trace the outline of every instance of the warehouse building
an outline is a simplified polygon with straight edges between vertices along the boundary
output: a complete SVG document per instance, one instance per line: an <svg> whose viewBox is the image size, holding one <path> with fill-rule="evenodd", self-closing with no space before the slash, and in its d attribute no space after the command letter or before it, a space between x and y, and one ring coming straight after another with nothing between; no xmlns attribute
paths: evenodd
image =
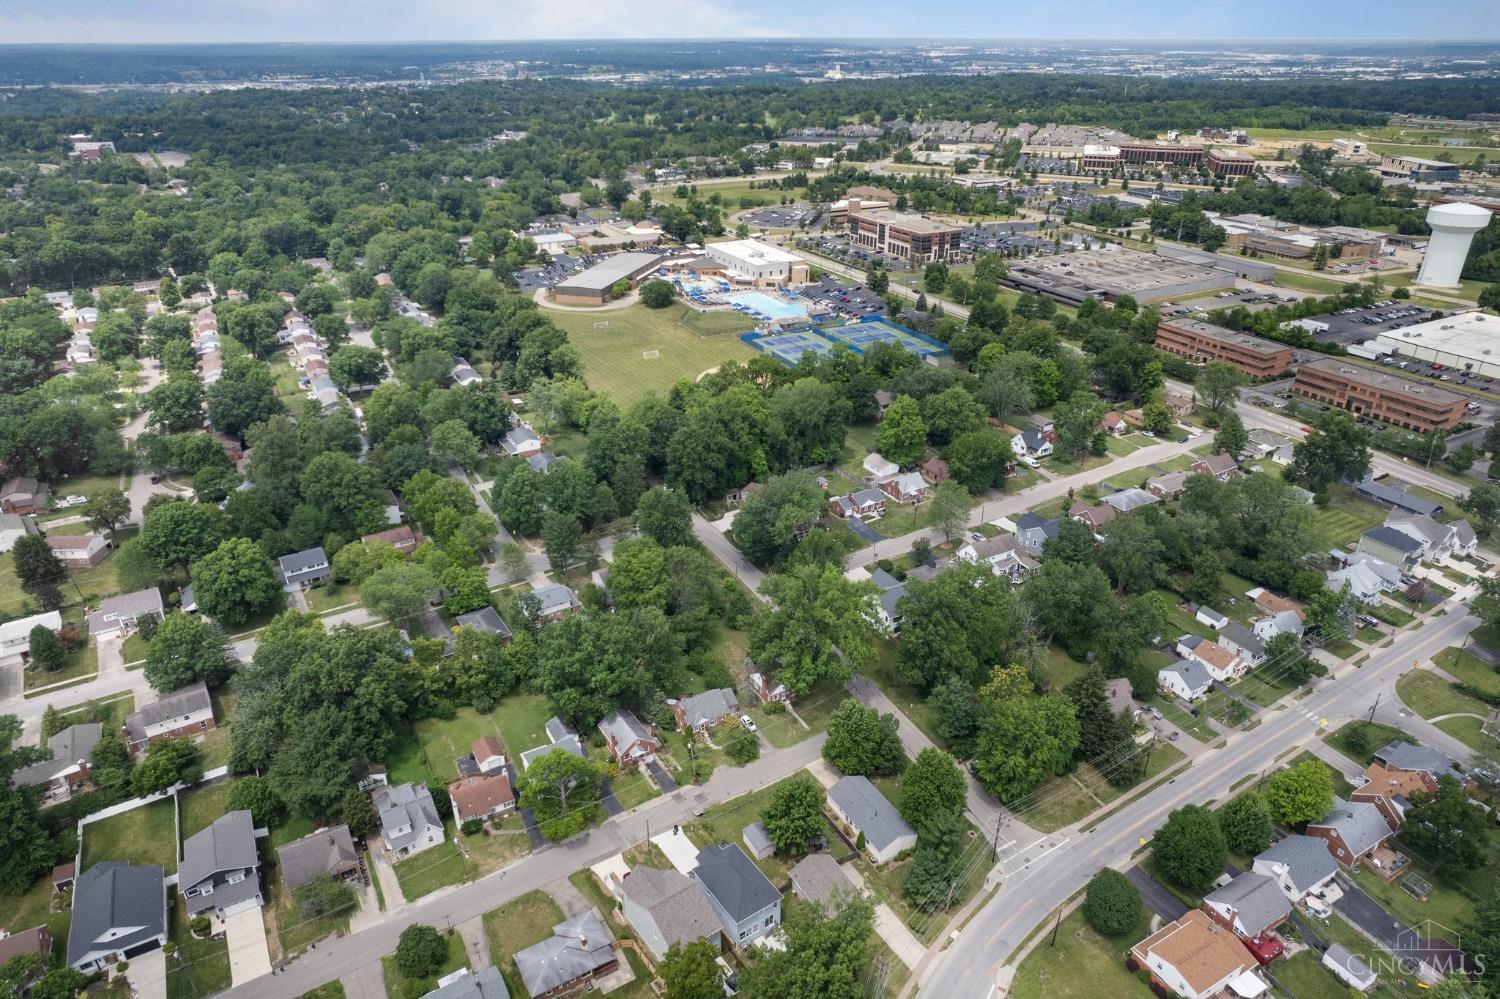
<svg viewBox="0 0 1500 999"><path fill-rule="evenodd" d="M1112 302L1127 294L1142 304L1166 300L1180 300L1234 287L1235 275L1228 270L1141 252L1111 244L1097 250L1034 258L1013 262L1003 282L1020 291L1047 295L1064 304L1076 305L1089 297Z"/></svg>
<svg viewBox="0 0 1500 999"><path fill-rule="evenodd" d="M869 209L861 207L850 211L848 221L852 240L855 244L891 257L918 262L945 260L958 254L962 227L936 222L920 215L898 212L888 209Z"/></svg>
<svg viewBox="0 0 1500 999"><path fill-rule="evenodd" d="M1500 318L1474 311L1378 333L1375 338L1383 349L1403 357L1432 362L1492 378L1500 377Z"/></svg>
<svg viewBox="0 0 1500 999"><path fill-rule="evenodd" d="M705 244L704 251L710 262L719 266L735 281L760 287L808 283L809 269L807 262L797 255L756 240L746 239Z"/></svg>
<svg viewBox="0 0 1500 999"><path fill-rule="evenodd" d="M1242 150L1225 147L1216 147L1208 151L1206 160L1209 171L1216 177L1235 177L1248 176L1254 172L1254 159L1250 154Z"/></svg>
<svg viewBox="0 0 1500 999"><path fill-rule="evenodd" d="M1379 168L1380 176L1389 183L1456 183L1459 179L1459 168L1456 164L1410 156L1383 156Z"/></svg>
<svg viewBox="0 0 1500 999"><path fill-rule="evenodd" d="M1241 256L1215 253L1168 243L1157 243L1156 254L1168 259L1213 267L1245 279L1264 282L1273 279L1276 273L1276 266Z"/></svg>
<svg viewBox="0 0 1500 999"><path fill-rule="evenodd" d="M1344 359L1325 357L1303 364L1297 370L1293 387L1296 392L1307 397L1419 433L1425 433L1435 429L1452 429L1464 419L1466 398L1460 394L1392 374L1358 366Z"/></svg>
<svg viewBox="0 0 1500 999"><path fill-rule="evenodd" d="M654 254L639 252L629 252L614 255L556 285L553 290L554 300L561 304L598 305L611 300L613 287L623 279L633 288L647 275L660 267L662 258Z"/></svg>
<svg viewBox="0 0 1500 999"><path fill-rule="evenodd" d="M1194 319L1164 319L1159 322L1155 342L1158 348L1190 359L1197 363L1220 361L1227 362L1252 379L1276 377L1289 371L1294 353L1289 346Z"/></svg>

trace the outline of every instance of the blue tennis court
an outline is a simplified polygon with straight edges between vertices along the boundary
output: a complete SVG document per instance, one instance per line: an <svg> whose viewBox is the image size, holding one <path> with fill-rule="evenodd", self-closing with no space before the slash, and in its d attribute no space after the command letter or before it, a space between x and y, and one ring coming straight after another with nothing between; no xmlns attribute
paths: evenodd
<svg viewBox="0 0 1500 999"><path fill-rule="evenodd" d="M858 353L877 343L895 343L919 357L938 356L948 353L947 346L905 327L882 318L870 318L839 326L820 326L820 332L831 340L846 343Z"/></svg>
<svg viewBox="0 0 1500 999"><path fill-rule="evenodd" d="M785 333L760 336L748 341L750 345L767 353L790 366L794 366L803 354L809 353L826 354L831 350L829 343L823 338L810 332L797 331Z"/></svg>

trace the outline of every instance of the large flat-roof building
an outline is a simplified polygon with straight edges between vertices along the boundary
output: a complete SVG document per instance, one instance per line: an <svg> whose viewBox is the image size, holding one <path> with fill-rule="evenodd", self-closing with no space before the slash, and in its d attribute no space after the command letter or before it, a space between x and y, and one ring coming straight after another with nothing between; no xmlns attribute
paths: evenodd
<svg viewBox="0 0 1500 999"><path fill-rule="evenodd" d="M654 254L639 252L628 252L614 255L556 285L553 290L554 299L561 304L598 305L610 300L612 288L622 280L634 287L645 275L660 267L662 258Z"/></svg>
<svg viewBox="0 0 1500 999"><path fill-rule="evenodd" d="M736 282L765 286L778 286L790 283L807 283L809 271L807 262L795 254L756 240L746 239L705 244L704 251L709 260L723 268Z"/></svg>
<svg viewBox="0 0 1500 999"><path fill-rule="evenodd" d="M1424 361L1433 362L1493 378L1500 377L1500 318L1475 311L1459 314L1377 334L1377 342L1391 353Z"/></svg>
<svg viewBox="0 0 1500 999"><path fill-rule="evenodd" d="M1438 429L1451 429L1464 419L1466 398L1458 393L1396 375L1359 366L1340 358L1319 358L1298 367L1293 386L1298 394L1420 433Z"/></svg>
<svg viewBox="0 0 1500 999"><path fill-rule="evenodd" d="M1210 173L1217 177L1231 177L1248 176L1254 172L1254 158L1243 150L1225 147L1216 147L1209 150L1206 156L1206 162Z"/></svg>
<svg viewBox="0 0 1500 999"><path fill-rule="evenodd" d="M1014 261L1004 282L1020 291L1047 295L1064 304L1076 305L1089 297L1112 302L1127 294L1142 304L1171 299L1179 300L1234 287L1235 274L1217 267L1150 254L1110 244L1100 249Z"/></svg>
<svg viewBox="0 0 1500 999"><path fill-rule="evenodd" d="M1120 158L1126 163L1138 163L1181 165L1198 165L1204 162L1204 149L1200 146L1181 145L1153 142L1122 143L1120 147Z"/></svg>
<svg viewBox="0 0 1500 999"><path fill-rule="evenodd" d="M1459 178L1459 168L1456 164L1404 155L1383 156L1378 170L1383 178L1392 182L1429 183L1457 182Z"/></svg>
<svg viewBox="0 0 1500 999"><path fill-rule="evenodd" d="M1190 359L1198 363L1222 361L1232 365L1251 378L1264 378L1280 376L1290 369L1294 353L1289 346L1194 319L1164 319L1159 322L1155 342L1158 348Z"/></svg>
<svg viewBox="0 0 1500 999"><path fill-rule="evenodd" d="M855 244L903 260L926 261L944 260L958 253L962 227L937 222L920 215L899 212L884 208L868 209L862 208L850 211L848 218L851 237Z"/></svg>

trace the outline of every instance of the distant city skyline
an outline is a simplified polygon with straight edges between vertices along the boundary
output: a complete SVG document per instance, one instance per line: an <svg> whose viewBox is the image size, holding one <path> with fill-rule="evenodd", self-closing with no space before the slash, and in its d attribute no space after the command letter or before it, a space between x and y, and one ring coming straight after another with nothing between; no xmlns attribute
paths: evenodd
<svg viewBox="0 0 1500 999"><path fill-rule="evenodd" d="M1289 0L1203 0L1190 4L1164 4L1156 0L1013 0L1002 5L981 0L949 0L914 11L910 4L884 0L829 0L814 7L785 0L577 0L561 3L508 0L352 0L225 0L208 5L184 0L56 0L17 0L0 8L0 39L11 43L344 42L489 41L581 39L665 39L805 38L852 41L952 37L990 41L1241 41L1475 41L1483 30L1498 36L1493 0L1437 0L1417 6L1403 0L1367 0L1356 7Z"/></svg>

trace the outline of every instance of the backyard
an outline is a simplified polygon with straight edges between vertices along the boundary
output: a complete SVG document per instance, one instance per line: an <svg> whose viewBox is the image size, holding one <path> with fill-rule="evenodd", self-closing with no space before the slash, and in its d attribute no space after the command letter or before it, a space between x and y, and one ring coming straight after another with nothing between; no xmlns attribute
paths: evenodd
<svg viewBox="0 0 1500 999"><path fill-rule="evenodd" d="M181 795L179 799L180 837L184 840L207 827L226 812L229 793L234 781L223 780L212 784L197 786Z"/></svg>
<svg viewBox="0 0 1500 999"><path fill-rule="evenodd" d="M514 953L540 942L550 936L552 927L561 922L565 915L549 896L538 890L527 893L496 909L484 914L483 920L492 958L501 968L514 995L521 995L522 984L513 957Z"/></svg>
<svg viewBox="0 0 1500 999"><path fill-rule="evenodd" d="M176 871L177 850L174 801L169 797L112 817L91 823L83 827L83 870L101 861L112 860L141 865L150 864L161 865L167 875Z"/></svg>
<svg viewBox="0 0 1500 999"><path fill-rule="evenodd" d="M1149 914L1144 909L1136 928L1116 938L1104 937L1088 926L1080 909L1062 920L1053 939L1049 933L1021 963L1010 990L1011 999L1051 999L1056 996L1107 995L1115 999L1144 999L1152 995L1152 991L1125 967L1124 958L1131 946L1149 934Z"/></svg>
<svg viewBox="0 0 1500 999"><path fill-rule="evenodd" d="M710 809L683 828L692 841L701 847L718 843L741 844L744 827L759 820L761 810L770 798L772 785L720 804ZM788 873L800 857L786 857L775 855L768 859L755 862L773 883L783 887L788 879ZM826 832L830 853L838 860L852 852L825 818Z"/></svg>

